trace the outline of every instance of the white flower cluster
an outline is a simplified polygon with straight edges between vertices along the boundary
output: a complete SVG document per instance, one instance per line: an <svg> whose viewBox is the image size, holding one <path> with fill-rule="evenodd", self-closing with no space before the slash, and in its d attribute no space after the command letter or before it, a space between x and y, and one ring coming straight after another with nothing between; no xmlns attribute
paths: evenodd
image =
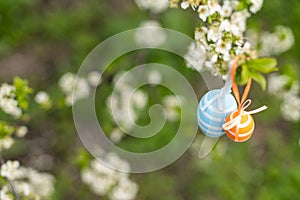
<svg viewBox="0 0 300 200"><path fill-rule="evenodd" d="M4 138L0 139L0 152L5 149L8 149L13 145L14 141L10 136L5 136Z"/></svg>
<svg viewBox="0 0 300 200"><path fill-rule="evenodd" d="M90 94L91 87L97 87L101 82L101 74L97 71L92 71L88 73L86 78L80 77L78 77L74 74L69 72L65 74L60 78L58 82L59 86L66 96L65 100L65 104L69 106L73 105L75 103L79 100L82 99L87 98ZM46 100L48 100L47 94L42 93L37 96L36 97L36 102L40 104L45 103Z"/></svg>
<svg viewBox="0 0 300 200"><path fill-rule="evenodd" d="M148 20L143 22L142 22L139 27L135 33L135 39L138 45L144 46L157 47L161 45L165 42L167 37L159 22L154 20Z"/></svg>
<svg viewBox="0 0 300 200"><path fill-rule="evenodd" d="M282 75L278 75L274 74L269 77L268 83L269 81L268 92L273 95L274 95L283 100L282 104L281 105L281 111L284 118L289 121L293 121L295 122L300 120L300 108L299 87L299 83L298 81L294 81L291 88L287 90L287 86L290 81L290 77Z"/></svg>
<svg viewBox="0 0 300 200"><path fill-rule="evenodd" d="M18 161L8 161L1 166L1 176L10 180L19 196L30 199L46 199L50 196L54 189L53 185L54 183L54 177L47 173L40 173L33 169L29 168L22 167ZM1 199L12 199L12 193L6 184L0 192Z"/></svg>
<svg viewBox="0 0 300 200"><path fill-rule="evenodd" d="M16 96L15 92L16 88L13 86L6 83L3 83L0 88L0 109L1 109L6 113L15 117L15 118L19 118L22 114L22 110L19 106L18 108L18 101L16 100Z"/></svg>
<svg viewBox="0 0 300 200"><path fill-rule="evenodd" d="M106 166L100 162L96 160L92 160L89 167L81 171L81 177L84 183L87 184L94 193L101 196L107 195L111 200L130 200L134 199L138 191L138 186L136 183L129 179L129 174L115 170ZM115 166L122 166L123 169L128 169L125 171L129 171L130 169L129 163L120 159L117 155L113 153L109 153L106 157L106 162Z"/></svg>
<svg viewBox="0 0 300 200"><path fill-rule="evenodd" d="M0 191L0 199L3 200L14 200L14 196L13 195L10 191L8 186L4 186Z"/></svg>
<svg viewBox="0 0 300 200"><path fill-rule="evenodd" d="M76 75L69 72L65 74L59 79L59 85L62 90L66 95L65 101L66 105L70 105L69 106L73 105L77 101L84 98L88 97L90 93L90 88L87 81L83 78L79 77L77 77L77 82L75 86L76 76Z"/></svg>
<svg viewBox="0 0 300 200"><path fill-rule="evenodd" d="M17 137L22 138L28 133L28 127L26 126L21 126L17 128L15 134Z"/></svg>
<svg viewBox="0 0 300 200"><path fill-rule="evenodd" d="M43 91L39 91L35 96L34 101L35 99L35 102L43 107L47 108L51 107L51 105L52 103L50 98L47 92Z"/></svg>
<svg viewBox="0 0 300 200"><path fill-rule="evenodd" d="M0 152L6 149L7 149L11 148L12 144L13 146L14 140L11 135L7 135L3 136L0 140ZM15 136L19 137L20 138L26 137L24 136L28 133L28 129L27 126L19 126L21 127L17 127L11 130L14 131ZM9 125L4 125L4 129L8 129ZM10 128L12 128L11 126Z"/></svg>
<svg viewBox="0 0 300 200"><path fill-rule="evenodd" d="M290 28L285 26L280 25L275 27L275 31L271 33L265 31L261 33L261 34L256 31L252 30L247 31L247 36L253 45L257 47L258 49L258 54L261 56L265 56L278 55L285 52L291 48L295 41L295 38L293 32Z"/></svg>
<svg viewBox="0 0 300 200"><path fill-rule="evenodd" d="M166 108L167 116L168 120L173 121L175 121L179 119L180 115L180 103L178 99L175 95L168 95L163 98L163 103L165 110ZM180 101L184 100L183 99L183 97L179 97Z"/></svg>
<svg viewBox="0 0 300 200"><path fill-rule="evenodd" d="M114 84L114 93L115 95L108 96L107 103L108 108L112 111L112 116L115 121L119 123L121 129L125 131L130 131L135 126L135 122L138 118L141 110L143 110L147 104L148 100L148 95L140 89L131 88L133 87L130 84L130 80L121 81L123 82L119 83L117 88ZM123 71L115 76L114 80L115 85L117 83L119 79L124 73ZM134 92L132 95L132 90Z"/></svg>
<svg viewBox="0 0 300 200"><path fill-rule="evenodd" d="M160 84L162 79L162 77L161 73L157 70L152 70L148 72L148 80L149 84L156 85Z"/></svg>
<svg viewBox="0 0 300 200"><path fill-rule="evenodd" d="M169 5L168 0L135 0L136 3L140 9L144 10L148 10L154 13L159 13L167 9Z"/></svg>
<svg viewBox="0 0 300 200"><path fill-rule="evenodd" d="M260 9L261 11L261 9L263 5L263 0L251 0L252 5L250 7L250 11L253 13L257 13Z"/></svg>
<svg viewBox="0 0 300 200"><path fill-rule="evenodd" d="M181 2L181 6L184 10L189 7L198 12L199 16L203 23L195 32L195 42L190 45L188 52L185 56L188 67L194 68L199 71L206 70L210 71L215 75L224 75L228 69L229 61L238 55L244 55L245 58L256 58L256 53L251 48L250 43L245 41L244 34L246 30L246 21L251 15L246 7L242 10L236 8L239 6L239 1L233 0L223 0L225 1L211 0L204 1L198 0L189 0ZM263 0L251 0L249 8L252 13L256 13L262 6Z"/></svg>
<svg viewBox="0 0 300 200"><path fill-rule="evenodd" d="M122 139L124 135L122 131L118 128L114 128L111 133L110 136L110 140L115 143L119 143Z"/></svg>

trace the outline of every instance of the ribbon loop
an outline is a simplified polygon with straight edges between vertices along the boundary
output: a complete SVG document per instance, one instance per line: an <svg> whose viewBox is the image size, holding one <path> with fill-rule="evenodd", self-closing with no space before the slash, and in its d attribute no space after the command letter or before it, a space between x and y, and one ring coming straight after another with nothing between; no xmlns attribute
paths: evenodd
<svg viewBox="0 0 300 200"><path fill-rule="evenodd" d="M263 106L257 109L250 111L245 111L251 104L252 103L251 99L247 99L248 94L249 94L252 82L252 78L250 77L245 88L241 99L240 100L240 95L237 84L235 82L236 69L238 68L238 59L235 59L232 63L231 71L231 75L232 87L233 93L238 103L238 116L234 117L227 122L223 124L222 128L227 131L237 126L235 138L237 141L239 138L239 130L237 125L241 123L242 117L245 115L249 115L257 113L267 109L267 106Z"/></svg>
<svg viewBox="0 0 300 200"><path fill-rule="evenodd" d="M243 110L247 109L251 104L253 102L249 99L247 99L247 100L243 102L242 106L241 106Z"/></svg>

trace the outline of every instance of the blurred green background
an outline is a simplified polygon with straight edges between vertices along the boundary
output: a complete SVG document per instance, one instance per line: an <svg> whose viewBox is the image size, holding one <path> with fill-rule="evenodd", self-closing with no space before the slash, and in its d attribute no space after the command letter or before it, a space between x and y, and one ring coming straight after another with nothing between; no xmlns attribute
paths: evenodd
<svg viewBox="0 0 300 200"><path fill-rule="evenodd" d="M28 79L31 87L36 91L43 90L49 91L53 98L59 99L61 95L57 86L58 77L67 72L75 72L89 52L103 40L122 31L138 27L142 22L150 18L160 21L163 27L176 30L193 37L194 27L198 25L199 19L193 12L180 9L169 9L160 14L153 14L140 10L133 0L6 0L0 0L0 82L10 82L15 75ZM270 107L267 111L256 116L256 131L251 140L245 143L237 144L224 137L220 141L215 150L204 161L197 158L197 147L193 147L174 163L162 170L145 174L135 174L131 177L139 184L139 191L136 199L145 200L161 199L166 200L197 200L232 199L230 200L253 199L269 200L280 199L300 199L300 123L291 123L283 120L280 114L280 101L268 95L255 85L250 95L258 105L265 103ZM42 111L35 105L31 106L29 128L30 132L24 141L18 141L14 148L5 154L5 159L20 159L24 165L31 166L36 155L43 153L52 157L51 167L41 164L38 168L43 171L48 171L56 176L55 192L51 199L107 199L93 194L80 178L80 170L88 157L77 136L72 117L71 109L58 106L48 111ZM279 67L288 64L299 67L300 37L300 0L266 0L263 9L248 21L250 26L260 30L272 31L276 25L285 25L291 27L295 35L296 41L292 49L278 57ZM155 51L147 51L146 62L156 62L173 66L188 78L193 87L197 88L201 80L198 73L186 68L183 60L165 52ZM175 123L168 123L159 137L153 138L145 145L139 145L138 141L126 140L119 145L137 151L145 151L163 145L172 138L171 132L179 125ZM117 59L106 74L107 80L103 87L104 93L98 98L106 98L112 89L111 80L117 71L129 69L136 65L141 64L134 53ZM109 114L101 115L106 130L111 131ZM158 95L165 95L171 92L163 88L159 88ZM147 123L148 118L146 116L140 123ZM200 133L196 140L202 141Z"/></svg>

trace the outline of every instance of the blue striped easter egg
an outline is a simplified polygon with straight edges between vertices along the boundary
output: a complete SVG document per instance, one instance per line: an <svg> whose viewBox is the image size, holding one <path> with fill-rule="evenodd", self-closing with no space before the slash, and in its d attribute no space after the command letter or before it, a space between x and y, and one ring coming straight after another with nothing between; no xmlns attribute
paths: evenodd
<svg viewBox="0 0 300 200"><path fill-rule="evenodd" d="M219 97L221 93L221 89L216 89L208 92L202 97L198 106L197 114L198 124L202 132L206 135L210 137L219 137L225 134L225 132L222 127L222 126L225 122L226 117L231 113L237 110L237 104L233 95L229 93Z"/></svg>

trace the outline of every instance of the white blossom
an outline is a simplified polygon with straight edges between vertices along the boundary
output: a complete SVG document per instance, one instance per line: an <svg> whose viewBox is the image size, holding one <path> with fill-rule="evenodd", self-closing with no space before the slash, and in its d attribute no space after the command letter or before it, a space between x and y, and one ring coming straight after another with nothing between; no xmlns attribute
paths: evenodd
<svg viewBox="0 0 300 200"><path fill-rule="evenodd" d="M8 178L13 180L14 179L20 176L19 175L17 168L18 169L20 167L20 163L17 161L12 161L10 160L6 162L6 163L1 166L1 176Z"/></svg>
<svg viewBox="0 0 300 200"><path fill-rule="evenodd" d="M263 0L251 0L252 6L251 4L250 10L252 13L256 13L262 8L263 4Z"/></svg>
<svg viewBox="0 0 300 200"><path fill-rule="evenodd" d="M246 31L246 21L249 16L250 18L250 15L248 11L246 10L241 10L243 11L234 12L231 16L231 30L232 34L238 37L242 37L244 32Z"/></svg>
<svg viewBox="0 0 300 200"><path fill-rule="evenodd" d="M3 137L5 138L0 139L0 153L1 151L1 150L8 149L13 145L14 141L11 137L7 136Z"/></svg>
<svg viewBox="0 0 300 200"><path fill-rule="evenodd" d="M14 91L15 93L15 87L6 83L3 83L0 88L0 97L2 98L11 96L13 97L15 96Z"/></svg>
<svg viewBox="0 0 300 200"><path fill-rule="evenodd" d="M114 121L116 122L119 127L123 132L127 132L132 130L135 126L135 122L142 113L141 111L144 109L147 104L149 96L141 89L135 89L131 82L135 78L129 73L123 72L119 72L119 73L115 75L114 80L113 78L114 89L113 93L108 97L106 103L108 107L112 112L110 112ZM126 78L123 78L123 75L126 73Z"/></svg>
<svg viewBox="0 0 300 200"><path fill-rule="evenodd" d="M108 195L112 200L116 199L117 200L129 200L134 199L137 193L138 189L137 184L129 179L129 174L127 173L118 171L112 168L110 168L100 162L96 160L92 160L90 166L86 168L81 171L81 177L83 182L88 185L91 190L97 195L103 196ZM107 164L113 166L118 166L118 168L127 169L124 171L129 171L130 169L129 163L119 158L116 154L112 153L108 153L104 159Z"/></svg>
<svg viewBox="0 0 300 200"><path fill-rule="evenodd" d="M6 83L3 83L0 88L0 109L1 109L6 113L15 117L15 118L19 118L22 114L22 109L18 107L18 102L15 98L16 94L15 93L16 88L13 86Z"/></svg>
<svg viewBox="0 0 300 200"><path fill-rule="evenodd" d="M18 101L14 99L9 98L5 98L5 99L0 100L0 106L4 112L13 116L16 118L19 118L21 116L22 112L21 108L18 107Z"/></svg>
<svg viewBox="0 0 300 200"><path fill-rule="evenodd" d="M201 27L197 29L196 28L195 35L195 40L203 40L204 39L206 35L208 30L207 29L206 27Z"/></svg>
<svg viewBox="0 0 300 200"><path fill-rule="evenodd" d="M269 76L268 81L268 92L273 95L275 95L279 97L283 97L284 96L285 88L286 84L290 81L290 78L288 76L273 74Z"/></svg>
<svg viewBox="0 0 300 200"><path fill-rule="evenodd" d="M206 51L204 46L198 43L191 43L191 44L187 53L184 57L187 62L187 65L188 67L196 69L197 71L201 71L203 69L203 65L207 57L206 56Z"/></svg>
<svg viewBox="0 0 300 200"><path fill-rule="evenodd" d="M179 114L180 107L180 103L177 97L178 96L172 95L168 95L163 98L163 103L165 110L166 108L167 116L168 120L173 121L174 121L178 120L180 116Z"/></svg>
<svg viewBox="0 0 300 200"><path fill-rule="evenodd" d="M41 105L46 106L52 103L51 102L51 101L49 96L47 92L43 91L39 91L35 96L34 101L35 99L35 102Z"/></svg>
<svg viewBox="0 0 300 200"><path fill-rule="evenodd" d="M99 72L95 71L90 71L92 72L88 73L87 79L88 81L91 86L96 87L100 84L101 78L101 74Z"/></svg>
<svg viewBox="0 0 300 200"><path fill-rule="evenodd" d="M201 5L200 7L199 5L198 11L200 19L204 21L205 23L206 21L208 16L210 16L210 11L208 6L206 5Z"/></svg>
<svg viewBox="0 0 300 200"><path fill-rule="evenodd" d="M166 40L167 36L163 29L158 21L153 20L149 20L140 24L139 28L135 33L135 38L136 42L140 45L145 46L157 47L163 44Z"/></svg>
<svg viewBox="0 0 300 200"><path fill-rule="evenodd" d="M209 29L207 35L208 42L209 41L215 42L220 39L221 35L219 31L216 27L213 27Z"/></svg>
<svg viewBox="0 0 300 200"><path fill-rule="evenodd" d="M120 179L118 184L113 190L110 196L111 200L131 200L135 199L135 197L138 191L138 186L137 184L126 177L124 177Z"/></svg>
<svg viewBox="0 0 300 200"><path fill-rule="evenodd" d="M122 138L124 135L120 129L119 128L115 128L111 133L110 138L111 141L115 143L119 143L122 139Z"/></svg>
<svg viewBox="0 0 300 200"><path fill-rule="evenodd" d="M16 135L17 137L21 137L21 138L25 136L28 132L28 130L27 126L20 126L16 131Z"/></svg>
<svg viewBox="0 0 300 200"><path fill-rule="evenodd" d="M15 188L17 193L20 194L25 197L30 197L36 199L43 199L47 197L53 192L54 188L53 186L54 180L53 176L49 174L45 173L40 173L33 169L29 168L22 167L18 161L7 161L6 163L1 166L1 176L5 177L10 179Z"/></svg>
<svg viewBox="0 0 300 200"><path fill-rule="evenodd" d="M120 158L119 157L116 153L111 152L106 155L106 162L112 167L120 169L123 171L128 172L130 171L130 166L128 162L124 160L123 160Z"/></svg>
<svg viewBox="0 0 300 200"><path fill-rule="evenodd" d="M224 55L227 55L229 51L230 50L232 45L231 42L228 42L221 39L219 39L216 44L216 52L220 53Z"/></svg>
<svg viewBox="0 0 300 200"><path fill-rule="evenodd" d="M63 91L63 92L67 93L71 93L74 87L75 79L76 79L75 75L69 72L65 74L60 78L58 83L60 87Z"/></svg>
<svg viewBox="0 0 300 200"><path fill-rule="evenodd" d="M300 119L300 98L295 96L291 96L288 98L284 98L284 100L281 106L281 111L283 115L283 116L286 120L293 121L299 121Z"/></svg>
<svg viewBox="0 0 300 200"><path fill-rule="evenodd" d="M230 32L231 30L230 26L231 27L230 21L229 23L229 20L225 20L223 21L222 21L219 28L219 32L226 31L226 32Z"/></svg>
<svg viewBox="0 0 300 200"><path fill-rule="evenodd" d="M181 8L183 9L187 9L189 7L189 3L187 1L183 1L181 4Z"/></svg>
<svg viewBox="0 0 300 200"><path fill-rule="evenodd" d="M131 101L130 102L132 106L138 108L138 109L142 109L146 106L148 99L148 97L146 93L141 90L136 90L133 94L131 98Z"/></svg>
<svg viewBox="0 0 300 200"><path fill-rule="evenodd" d="M208 0L208 6L210 14L211 15L217 12L220 12L221 11L221 7L217 0Z"/></svg>
<svg viewBox="0 0 300 200"><path fill-rule="evenodd" d="M140 9L145 10L149 10L154 13L159 13L165 10L169 7L169 3L168 0L135 0L136 3Z"/></svg>
<svg viewBox="0 0 300 200"><path fill-rule="evenodd" d="M223 17L229 17L232 13L233 9L232 6L231 6L229 1L224 1L224 3L220 11L220 15Z"/></svg>
<svg viewBox="0 0 300 200"><path fill-rule="evenodd" d="M162 76L160 72L156 70L151 70L148 74L148 82L151 84L160 84L162 79Z"/></svg>
<svg viewBox="0 0 300 200"><path fill-rule="evenodd" d="M241 2L234 0L227 0L221 1L213 0L201 1L188 0L182 2L182 7L186 9L188 7L197 8L197 12L201 20L206 23L196 28L195 35L195 43L190 44L188 51L184 57L187 62L187 67L193 68L199 71L208 70L214 75L224 77L222 73L227 69L230 61L238 55L243 55L253 59L257 57L256 53L247 42L244 37L246 29L246 21L252 15L247 11L255 2L251 4L248 8L238 9L239 3ZM236 41L242 41L238 45ZM209 21L206 19L211 16ZM176 5L176 2L171 3ZM215 15L216 12L219 15Z"/></svg>
<svg viewBox="0 0 300 200"><path fill-rule="evenodd" d="M77 101L88 97L90 93L90 88L87 82L84 78L78 77L77 76L77 80L75 75L69 72L65 74L59 79L59 85L62 90L66 95L65 101L66 105L73 105Z"/></svg>
<svg viewBox="0 0 300 200"><path fill-rule="evenodd" d="M294 81L292 85L288 90L287 86L288 84L291 80L291 78L285 75L281 75L273 74L269 76L268 81L269 85L268 86L268 92L273 95L275 95L279 98L283 100L282 104L281 105L281 112L283 116L284 119L295 122L300 120L300 105L299 90L300 86L298 81Z"/></svg>
<svg viewBox="0 0 300 200"><path fill-rule="evenodd" d="M275 27L275 31L273 33L267 32L263 32L262 34L258 35L258 33L252 30L253 31L250 30L248 35L250 36L249 38L253 44L259 44L260 49L259 47L258 51L259 55L264 56L278 55L290 49L293 45L295 41L295 38L292 30L289 27L281 26L282 25Z"/></svg>
<svg viewBox="0 0 300 200"><path fill-rule="evenodd" d="M116 176L118 175L116 171L112 169L107 167L98 161L94 159L91 163L91 167L83 170L81 173L81 177L84 183L88 184L93 192L98 195L102 195L106 194L115 183L116 182L118 177Z"/></svg>
<svg viewBox="0 0 300 200"><path fill-rule="evenodd" d="M0 199L3 200L13 200L14 199L12 194L9 193L9 189L8 186L4 186L0 191Z"/></svg>

